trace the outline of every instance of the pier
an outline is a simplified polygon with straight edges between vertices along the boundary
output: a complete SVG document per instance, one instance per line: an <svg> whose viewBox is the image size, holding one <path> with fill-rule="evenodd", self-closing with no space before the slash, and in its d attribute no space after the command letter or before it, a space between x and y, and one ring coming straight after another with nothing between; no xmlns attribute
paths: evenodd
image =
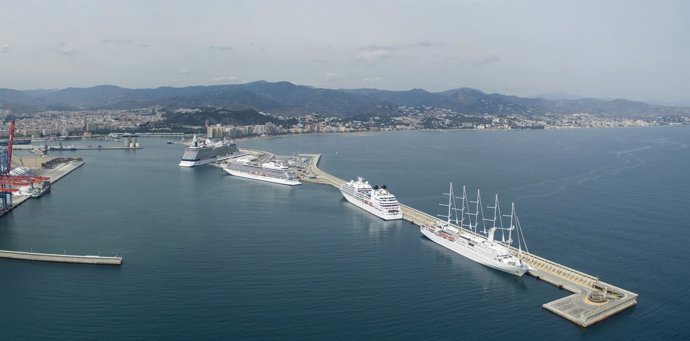
<svg viewBox="0 0 690 341"><path fill-rule="evenodd" d="M542 305L546 309L582 327L586 327L605 319L637 304L637 294L601 281L595 276L590 275L508 245L515 256L519 257L522 261L530 267L528 274L574 294ZM302 156L311 158L309 165L310 171L317 178L306 178L302 180L329 185L339 188L345 181L319 169L320 154L302 154ZM403 204L400 204L404 219L416 225L431 224L437 222L438 218Z"/></svg>
<svg viewBox="0 0 690 341"><path fill-rule="evenodd" d="M48 146L48 152L68 152L72 151L109 150L137 150L144 148L135 146L131 147L127 146L74 146L72 147ZM16 145L12 147L15 150L33 150L42 146L28 145Z"/></svg>
<svg viewBox="0 0 690 341"><path fill-rule="evenodd" d="M115 256L111 257L91 255L72 255L58 254L42 253L26 252L14 251L0 250L0 258L8 259L52 262L85 264L106 265L122 265L122 257Z"/></svg>

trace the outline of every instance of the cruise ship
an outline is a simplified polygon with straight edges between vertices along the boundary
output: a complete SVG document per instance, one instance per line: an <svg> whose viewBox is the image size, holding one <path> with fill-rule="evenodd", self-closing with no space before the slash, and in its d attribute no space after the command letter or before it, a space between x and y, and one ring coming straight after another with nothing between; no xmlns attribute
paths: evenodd
<svg viewBox="0 0 690 341"><path fill-rule="evenodd" d="M511 252L509 247L512 243L512 235L515 230L518 238L518 253L523 247L527 250L515 211L513 203L511 215L501 215L497 194L493 208L493 219L484 219L482 211L481 197L478 190L476 201L469 201L463 186L463 196L456 199L462 199L462 207L457 209L455 203L456 198L453 193L452 182L450 187L448 204L441 204L448 207L447 221L439 221L434 224L421 225L420 232L430 240L480 264L517 276L522 276L530 268ZM510 217L510 226L506 229L502 225L502 217ZM500 242L495 239L498 230L502 236ZM489 228L485 226L486 221L493 224ZM482 231L477 231L480 224L484 227ZM475 207L474 213L470 209L470 204ZM453 215L455 219L455 224L451 224Z"/></svg>
<svg viewBox="0 0 690 341"><path fill-rule="evenodd" d="M232 157L233 154L239 152L236 144L224 140L215 143L209 140L205 140L199 141L195 135L190 146L185 151L178 166L185 167L191 167L198 166L226 159Z"/></svg>
<svg viewBox="0 0 690 341"><path fill-rule="evenodd" d="M402 212L396 197L389 192L384 184L380 189L377 185L373 187L366 181L362 177L358 177L357 181L352 180L342 185L340 190L344 197L351 203L384 220L395 220L402 219Z"/></svg>
<svg viewBox="0 0 690 341"><path fill-rule="evenodd" d="M300 185L301 183L295 173L289 170L289 168L285 166L271 162L260 164L249 162L232 162L223 167L224 171L231 175L246 178L291 186Z"/></svg>

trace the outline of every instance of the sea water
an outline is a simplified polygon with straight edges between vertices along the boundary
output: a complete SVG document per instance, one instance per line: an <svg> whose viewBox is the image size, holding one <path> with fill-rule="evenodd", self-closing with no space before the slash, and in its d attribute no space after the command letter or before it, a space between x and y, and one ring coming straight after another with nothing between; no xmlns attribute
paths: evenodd
<svg viewBox="0 0 690 341"><path fill-rule="evenodd" d="M543 309L542 304L571 294L529 276L518 278L480 265L422 238L417 227L405 221L385 222L346 202L335 187L313 184L291 187L232 177L213 167L181 168L176 166L185 146L165 144L165 139L139 138L144 150L59 152L55 156L82 156L86 164L54 185L51 194L28 201L0 219L0 249L77 254L119 255L125 259L122 266L97 266L0 260L1 303L0 324L3 339L59 338L64 339L436 339L677 339L690 337L690 299L685 295L690 277L687 246L690 239L690 129L686 127L502 131L426 131L292 136L238 141L240 147L261 149L280 154L322 153L320 168L347 181L361 175L373 184L386 185L401 202L431 214L444 213L441 206L449 181L473 194L480 188L486 207L497 192L506 215L514 201L531 252L639 294L638 305L604 321L584 329Z"/></svg>

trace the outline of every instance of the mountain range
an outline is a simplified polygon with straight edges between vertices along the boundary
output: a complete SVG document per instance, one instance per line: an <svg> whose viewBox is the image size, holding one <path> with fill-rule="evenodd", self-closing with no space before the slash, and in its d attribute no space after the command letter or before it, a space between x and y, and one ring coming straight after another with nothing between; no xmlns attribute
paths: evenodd
<svg viewBox="0 0 690 341"><path fill-rule="evenodd" d="M373 89L327 89L293 84L289 82L276 82L258 81L243 84L178 87L161 87L153 89L131 89L110 85L103 85L85 88L70 88L55 90L16 90L0 88L0 108L10 108L13 112L22 113L55 110L131 109L155 106L174 108L188 108L208 106L220 107L237 110L250 108L269 113L291 115L314 113L343 117L394 114L399 106L446 108L462 114L475 115L492 114L501 116L518 114L527 115L587 113L600 116L639 117L654 115L690 115L690 107L676 107L662 106L621 99L607 100L587 98L549 99L540 97L534 98L512 96L494 93L490 94L471 88L461 88L438 92L431 92L421 89L402 91L393 91Z"/></svg>

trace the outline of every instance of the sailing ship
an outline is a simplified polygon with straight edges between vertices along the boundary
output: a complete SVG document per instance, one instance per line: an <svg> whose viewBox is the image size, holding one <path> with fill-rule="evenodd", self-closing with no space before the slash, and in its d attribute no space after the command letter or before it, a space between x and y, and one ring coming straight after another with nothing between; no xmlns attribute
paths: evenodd
<svg viewBox="0 0 690 341"><path fill-rule="evenodd" d="M470 200L464 186L462 197L456 197L453 192L453 186L451 181L449 193L443 193L448 196L448 203L440 205L448 207L447 215L441 215L446 221L440 220L434 224L425 224L420 226L420 232L430 240L480 264L518 276L521 276L530 269L511 250L513 233L517 236L518 247L516 252L528 251L515 209L513 202L510 215L502 215L500 209L498 195L495 196L494 205L486 207L493 210L493 217L488 219L484 217L480 191L477 190L476 200ZM510 218L509 227L503 227L503 217ZM461 208L457 208L456 199L461 199ZM500 241L496 240L498 231L500 234ZM486 223L490 223L488 229Z"/></svg>

